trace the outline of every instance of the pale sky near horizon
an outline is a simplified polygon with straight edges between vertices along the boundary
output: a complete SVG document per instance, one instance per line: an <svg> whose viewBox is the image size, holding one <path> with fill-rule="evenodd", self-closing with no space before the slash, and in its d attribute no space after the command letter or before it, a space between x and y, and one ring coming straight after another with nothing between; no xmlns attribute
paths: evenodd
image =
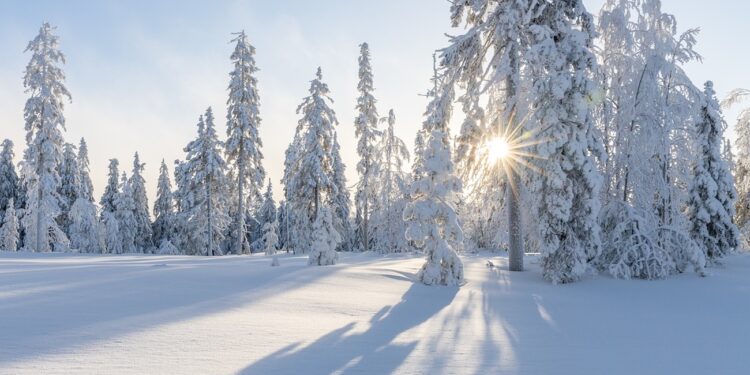
<svg viewBox="0 0 750 375"><path fill-rule="evenodd" d="M133 152L138 151L146 166L147 187L151 204L155 194L159 163L164 157L172 171L172 160L185 157L182 148L194 136L197 117L212 105L218 130L224 135L228 74L232 68L230 60L232 32L244 29L257 50L258 77L260 88L264 165L279 200L284 151L291 139L298 119L295 110L306 93L317 66L322 66L324 79L329 85L340 124L338 128L349 184L356 182L354 125L359 44L365 41L370 44L379 112L384 116L393 107L397 118L396 133L410 145L421 122L427 99L419 95L427 90L432 69L431 52L446 45L445 33L459 33L449 28L448 0L367 0L209 1L64 1L4 0L0 5L0 137L14 140L18 157L24 148L23 107L26 97L22 85L22 74L30 56L22 51L44 20L55 25L68 61L64 68L74 101L65 108L67 123L66 141L76 143L84 136L89 144L92 174L97 200L105 185L108 159L118 158L122 167L131 170ZM676 15L680 30L699 26L702 30L697 48L704 58L703 64L690 64L686 69L698 86L708 78L714 81L720 97L735 87L750 88L750 76L745 69L750 53L740 42L742 35L750 35L750 25L742 17L750 12L750 2L721 0L708 7L700 0L663 0L663 10ZM591 13L596 14L605 0L583 0ZM726 114L727 121L732 125L736 110Z"/></svg>

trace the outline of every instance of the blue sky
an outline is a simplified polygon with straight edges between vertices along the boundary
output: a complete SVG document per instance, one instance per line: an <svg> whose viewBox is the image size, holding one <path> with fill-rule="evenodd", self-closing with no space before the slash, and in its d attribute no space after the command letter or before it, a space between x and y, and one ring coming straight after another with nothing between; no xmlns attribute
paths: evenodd
<svg viewBox="0 0 750 375"><path fill-rule="evenodd" d="M20 155L24 137L22 111L25 98L21 77L29 56L22 51L44 20L56 24L68 62L65 69L73 101L66 109L69 142L85 136L90 146L92 172L97 196L102 192L108 159L115 157L129 169L136 150L147 164L147 187L153 202L159 161L184 157L181 148L194 136L196 119L208 106L214 106L218 126L223 129L232 32L244 29L257 49L263 120L261 129L267 171L279 193L284 150L291 139L298 117L294 111L305 94L317 66L322 66L325 81L330 85L340 123L339 132L350 183L354 182L355 147L353 125L356 92L358 44L366 40L371 45L377 97L381 114L386 115L389 108L395 108L398 134L410 144L421 121L426 102L420 95L429 85L432 51L445 45L445 33L457 33L449 28L448 0L192 1L59 1L7 0L0 2L0 138L12 138ZM702 30L698 47L705 59L703 64L691 64L687 69L697 84L712 78L721 96L734 87L750 87L750 77L746 69L750 54L741 40L750 33L750 26L743 18L750 13L750 4L743 1L716 1L707 6L701 0L664 0L664 10L676 14L681 29L700 26ZM596 14L604 0L584 0L590 11ZM727 119L732 124L734 113L727 113Z"/></svg>

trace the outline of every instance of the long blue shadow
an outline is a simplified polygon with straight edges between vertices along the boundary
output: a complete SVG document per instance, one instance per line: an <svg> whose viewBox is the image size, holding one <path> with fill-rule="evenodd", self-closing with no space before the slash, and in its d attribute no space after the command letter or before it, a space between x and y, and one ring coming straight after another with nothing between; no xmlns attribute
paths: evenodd
<svg viewBox="0 0 750 375"><path fill-rule="evenodd" d="M239 373L248 375L255 374L329 374L337 370L344 374L372 373L383 374L391 373L398 368L415 348L419 341L398 344L393 342L398 335L426 321L450 304L457 292L457 288L430 287L415 283L408 290L397 305L384 307L370 319L370 328L360 333L351 333L355 325L354 321L319 338L314 342L300 349L294 350L300 344L292 344L251 364Z"/></svg>

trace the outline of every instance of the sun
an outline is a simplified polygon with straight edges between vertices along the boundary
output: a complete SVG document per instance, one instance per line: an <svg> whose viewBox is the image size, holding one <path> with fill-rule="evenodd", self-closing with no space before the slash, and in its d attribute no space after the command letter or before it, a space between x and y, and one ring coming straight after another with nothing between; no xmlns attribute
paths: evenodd
<svg viewBox="0 0 750 375"><path fill-rule="evenodd" d="M487 141L486 145L487 149L488 157L492 162L496 162L501 161L506 158L510 156L511 152L511 148L509 142L503 137L497 137Z"/></svg>

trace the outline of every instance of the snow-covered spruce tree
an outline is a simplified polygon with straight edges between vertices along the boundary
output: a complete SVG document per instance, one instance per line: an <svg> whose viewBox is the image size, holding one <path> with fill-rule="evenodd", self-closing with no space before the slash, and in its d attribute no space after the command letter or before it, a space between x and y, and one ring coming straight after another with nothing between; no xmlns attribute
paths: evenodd
<svg viewBox="0 0 750 375"><path fill-rule="evenodd" d="M424 153L425 163L424 170L426 175L412 184L410 195L411 199L404 211L404 218L407 222L406 238L414 242L427 253L427 260L418 274L419 280L428 285L460 285L463 280L463 265L456 252L454 245L463 241L463 236L454 206L451 202L455 200L455 195L460 192L460 181L454 174L447 134L439 128L431 131Z"/></svg>
<svg viewBox="0 0 750 375"><path fill-rule="evenodd" d="M373 76L370 61L369 45L363 42L360 46L359 67L359 79L358 88L359 94L356 107L358 114L354 121L355 129L355 134L358 139L357 148L357 153L360 159L356 166L359 177L354 199L356 212L355 216L356 244L363 252L371 249L374 239L370 226L371 216L374 210L377 199L376 180L378 175L376 147L380 133L377 128L379 117L376 107L376 100L373 95Z"/></svg>
<svg viewBox="0 0 750 375"><path fill-rule="evenodd" d="M281 249L287 249L287 244L288 240L289 230L287 218L288 213L287 210L286 201L282 200L279 204L278 212L278 230L279 238L278 247Z"/></svg>
<svg viewBox="0 0 750 375"><path fill-rule="evenodd" d="M160 171L157 186L157 194L153 209L153 214L155 219L152 225L153 239L155 245L161 246L162 241L167 240L171 241L173 234L173 224L175 212L174 201L168 168L164 160L161 161Z"/></svg>
<svg viewBox="0 0 750 375"><path fill-rule="evenodd" d="M78 148L78 154L77 156L82 190L80 195L92 203L94 203L93 184L90 175L90 164L87 144L84 138L81 138Z"/></svg>
<svg viewBox="0 0 750 375"><path fill-rule="evenodd" d="M310 95L306 97L297 109L297 113L302 115L297 127L294 140L287 151L287 158L285 162L284 180L286 201L293 218L291 242L295 253L306 253L313 242L312 234L313 226L321 209L330 202L331 195L336 193L337 189L335 182L332 153L335 136L334 126L338 123L334 112L329 106L330 99L328 86L322 82L322 71L318 68L315 79L311 82Z"/></svg>
<svg viewBox="0 0 750 375"><path fill-rule="evenodd" d="M688 217L691 223L691 235L703 248L708 259L714 261L725 256L731 252L738 246L739 232L733 221L735 210L736 193L733 178L726 163L721 156L721 145L725 125L712 83L710 80L705 85L700 121L698 122L697 140L699 151L698 157L693 170L693 181L690 187L690 198L688 202Z"/></svg>
<svg viewBox="0 0 750 375"><path fill-rule="evenodd" d="M251 252L263 251L264 247L264 242L263 238L265 232L264 227L266 223L272 222L276 221L276 208L271 189L272 188L270 179L269 178L266 191L261 198L257 198L250 204L252 215L248 215L246 220L247 226L248 243L250 242Z"/></svg>
<svg viewBox="0 0 750 375"><path fill-rule="evenodd" d="M136 222L135 246L138 252L144 252L154 247L152 236L153 235L149 213L148 202L145 184L145 180L142 175L146 164L140 162L139 154L136 152L134 156L132 175L131 176L129 182L134 203L134 215Z"/></svg>
<svg viewBox="0 0 750 375"><path fill-rule="evenodd" d="M268 223L272 223L277 221L277 210L275 202L273 196L272 187L272 183L270 178L267 183L266 191L263 196L263 202L258 212L257 219L260 224L264 227ZM263 230L265 234L265 229L263 229Z"/></svg>
<svg viewBox="0 0 750 375"><path fill-rule="evenodd" d="M405 143L395 135L394 129L395 123L395 113L391 109L387 118L382 119L387 125L377 149L381 159L380 173L377 188L379 192L379 211L373 215L373 230L376 240L376 249L381 252L403 252L408 251L409 247L403 232L405 224L403 220L403 212L406 203L408 176L404 169L404 165L409 159L409 153Z"/></svg>
<svg viewBox="0 0 750 375"><path fill-rule="evenodd" d="M278 221L264 223L263 229L264 233L263 237L264 249L266 255L275 255L277 251L278 239Z"/></svg>
<svg viewBox="0 0 750 375"><path fill-rule="evenodd" d="M422 156L424 152L425 142L425 134L424 123L423 128L418 130L414 142L414 152L413 150L414 159L412 160L411 171L411 180L414 181L421 177L422 175L421 167L424 165L424 161L422 160Z"/></svg>
<svg viewBox="0 0 750 375"><path fill-rule="evenodd" d="M460 285L464 279L463 265L456 252L463 243L463 235L455 209L455 202L461 190L461 181L455 174L448 131L454 93L453 85L445 85L436 73L434 79L435 87L430 93L433 97L428 107L423 128L429 132L420 160L424 163L417 167L419 175L410 188L410 201L406 206L402 217L407 223L406 238L425 251L427 259L418 274L419 280L428 285Z"/></svg>
<svg viewBox="0 0 750 375"><path fill-rule="evenodd" d="M120 176L119 167L119 161L116 159L110 159L108 167L108 177L104 192L99 202L103 219L105 212L115 213L116 209L115 202L119 193L119 180Z"/></svg>
<svg viewBox="0 0 750 375"><path fill-rule="evenodd" d="M238 208L234 226L240 232L245 231L246 199L255 199L260 196L260 192L265 176L265 171L262 165L263 155L261 151L262 144L258 131L261 121L259 114L260 101L255 74L258 70L254 59L255 48L248 43L246 34L242 31L231 41L237 43L231 58L234 63L234 69L230 74L227 122L226 160L233 170L236 179L237 191L236 203ZM243 248L244 235L237 235L237 243L234 247L234 254L243 254Z"/></svg>
<svg viewBox="0 0 750 375"><path fill-rule="evenodd" d="M101 253L99 220L98 219L95 205L84 197L79 197L72 205L68 213L69 227L68 231L72 249L82 253Z"/></svg>
<svg viewBox="0 0 750 375"><path fill-rule="evenodd" d="M119 224L116 216L116 212L110 211L102 211L101 216L101 226L103 229L103 241L105 245L103 253L115 254L119 254L123 253L122 240L120 233Z"/></svg>
<svg viewBox="0 0 750 375"><path fill-rule="evenodd" d="M63 160L61 165L60 176L61 180L59 193L61 198L61 207L62 211L58 219L60 226L67 236L70 236L69 228L70 224L70 219L68 213L77 199L82 196L83 188L75 146L67 142L64 147L63 156Z"/></svg>
<svg viewBox="0 0 750 375"><path fill-rule="evenodd" d="M187 168L187 163L179 160L174 160L174 169L175 189L173 193L175 208L172 225L173 235L171 241L183 254L189 247L189 243L187 223L188 217L195 200L191 188L191 183ZM203 123L199 123L200 128L198 129L199 135L203 133ZM188 145L192 145L192 141Z"/></svg>
<svg viewBox="0 0 750 375"><path fill-rule="evenodd" d="M598 257L600 246L598 216L600 207L599 194L601 179L593 154L600 149L593 138L594 126L590 113L589 101L595 88L594 83L589 78L596 64L591 48L594 31L593 19L580 0L562 2L544 3L531 22L532 43L527 53L528 65L534 77L530 93L532 102L534 125L533 134L546 141L534 146L534 152L538 157L531 161L543 173L531 175L531 189L536 199L536 215L539 225L541 245L541 262L544 278L554 283L568 283L580 279L588 268L588 263Z"/></svg>
<svg viewBox="0 0 750 375"><path fill-rule="evenodd" d="M215 129L213 113L210 107L206 110L205 116L200 117L198 127L198 137L187 146L186 172L188 176L189 194L194 201L189 210L186 223L190 252L195 255L221 255L220 245L230 219L227 214L228 198L226 192L227 185L226 172L227 167L222 155L223 144L219 141Z"/></svg>
<svg viewBox="0 0 750 375"><path fill-rule="evenodd" d="M115 214L119 228L119 236L121 243L121 248L123 253L135 253L140 252L135 243L137 232L137 221L135 217L135 204L133 196L133 190L125 172L123 172L121 177L120 192L116 195L115 204L116 209Z"/></svg>
<svg viewBox="0 0 750 375"><path fill-rule="evenodd" d="M354 247L354 234L351 228L350 209L350 196L347 184L345 173L346 168L341 158L340 151L340 147L337 134L334 132L334 141L332 151L333 173L333 182L335 189L330 196L328 202L332 209L332 213L334 217L334 223L336 231L341 235L342 239L337 250L344 251L352 251Z"/></svg>
<svg viewBox="0 0 750 375"><path fill-rule="evenodd" d="M2 225L0 228L0 250L11 251L16 251L20 242L19 227L18 219L16 215L13 198L10 198L6 209L4 213Z"/></svg>
<svg viewBox="0 0 750 375"><path fill-rule="evenodd" d="M24 87L30 96L25 105L24 113L27 147L25 151L21 169L23 183L27 189L26 207L22 223L26 238L23 244L27 250L40 252L63 251L67 249L68 240L56 221L61 212L61 200L59 195L60 179L58 168L62 161L62 149L64 142L62 133L65 129L65 119L63 113L65 99L70 100L70 95L64 84L65 75L59 65L65 63L64 55L58 50L58 37L52 33L54 29L49 23L43 23L38 34L28 45L25 51L32 53L32 57L25 70L24 79Z"/></svg>
<svg viewBox="0 0 750 375"><path fill-rule="evenodd" d="M326 207L321 207L318 213L313 226L311 249L309 256L308 265L324 266L337 264L338 259L338 253L336 249L341 241L341 237L335 228L332 215L330 209Z"/></svg>
<svg viewBox="0 0 750 375"><path fill-rule="evenodd" d="M13 143L10 139L5 139L0 146L1 147L0 154L0 217L4 216L5 211L9 206L11 201L16 202L19 192L19 179L14 166L14 158Z"/></svg>

